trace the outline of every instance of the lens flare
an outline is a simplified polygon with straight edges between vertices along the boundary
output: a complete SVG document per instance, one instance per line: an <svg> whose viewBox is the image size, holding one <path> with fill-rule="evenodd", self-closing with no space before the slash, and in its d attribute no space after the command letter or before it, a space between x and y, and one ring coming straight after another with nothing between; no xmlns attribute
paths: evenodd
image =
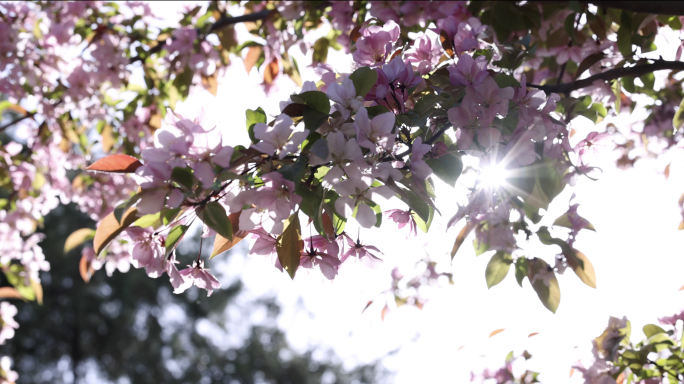
<svg viewBox="0 0 684 384"><path fill-rule="evenodd" d="M481 185L492 188L497 187L503 185L506 179L508 171L504 167L500 165L496 165L482 169L478 178Z"/></svg>

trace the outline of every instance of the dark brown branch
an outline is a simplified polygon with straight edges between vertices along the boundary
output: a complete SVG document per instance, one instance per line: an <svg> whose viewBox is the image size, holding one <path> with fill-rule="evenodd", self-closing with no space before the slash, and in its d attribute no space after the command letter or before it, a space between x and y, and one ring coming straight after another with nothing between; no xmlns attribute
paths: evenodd
<svg viewBox="0 0 684 384"><path fill-rule="evenodd" d="M258 12L235 17L223 17L213 24L209 30L208 34L213 33L222 28L231 25L243 22L251 22L265 19L272 11L266 10ZM159 41L157 45L147 51L145 56L138 56L131 58L130 63L134 63L138 61L142 61L153 54L160 52L162 50L166 43L165 41Z"/></svg>
<svg viewBox="0 0 684 384"><path fill-rule="evenodd" d="M35 112L31 112L8 123L0 127L0 132L1 132L15 124L16 124L26 119L31 118L37 113Z"/></svg>
<svg viewBox="0 0 684 384"><path fill-rule="evenodd" d="M590 1L589 3L599 7L611 8L635 12L664 15L677 15L681 16L684 15L684 7L680 1L654 1Z"/></svg>
<svg viewBox="0 0 684 384"><path fill-rule="evenodd" d="M592 85L596 80L611 81L626 76L639 76L660 70L684 70L684 62L677 62L658 60L651 64L639 65L631 67L625 67L612 69L584 79L575 81L570 83L566 83L554 85L542 85L528 84L528 86L542 90L548 93L558 93L569 94L571 91L588 87Z"/></svg>

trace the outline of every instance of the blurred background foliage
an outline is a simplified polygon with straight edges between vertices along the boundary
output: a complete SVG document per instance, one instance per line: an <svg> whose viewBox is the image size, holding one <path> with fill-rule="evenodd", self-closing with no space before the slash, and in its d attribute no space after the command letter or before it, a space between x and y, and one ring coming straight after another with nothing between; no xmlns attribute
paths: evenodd
<svg viewBox="0 0 684 384"><path fill-rule="evenodd" d="M51 266L50 272L42 275L44 291L49 292L42 306L34 302L13 302L20 309L16 318L21 324L14 338L0 347L0 354L14 356L14 368L19 374L21 383L91 383L96 382L143 383L377 383L388 375L377 362L347 369L339 357L328 351L311 349L303 353L293 350L276 322L280 309L273 298L262 298L231 311L244 287L239 280L227 284L208 298L194 289L179 295L173 295L167 279L151 279L141 270L133 269L125 274L117 272L108 278L104 268L94 274L89 283L83 281L79 273L80 247L64 256L63 250L65 238L75 230L84 227L92 227L96 224L72 205L59 207L46 216L42 231L47 236L41 245ZM237 329L229 326L230 314L241 313L240 319L250 319L244 312L266 311L269 325L253 324ZM241 345L229 347L216 345L218 340L241 340ZM190 253L196 253L199 245L184 247L186 253L180 259L191 260ZM229 257L245 257L236 250Z"/></svg>

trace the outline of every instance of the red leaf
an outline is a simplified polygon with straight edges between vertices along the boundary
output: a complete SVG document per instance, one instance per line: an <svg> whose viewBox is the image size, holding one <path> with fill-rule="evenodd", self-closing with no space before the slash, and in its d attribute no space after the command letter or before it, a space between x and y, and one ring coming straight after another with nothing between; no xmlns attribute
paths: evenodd
<svg viewBox="0 0 684 384"><path fill-rule="evenodd" d="M246 237L249 233L245 231L238 230L239 226L239 220L240 212L230 213L229 217L234 232L233 235L233 240L231 241L223 237L218 234L216 235L213 249L212 253L210 257L211 258L230 249L236 245Z"/></svg>
<svg viewBox="0 0 684 384"><path fill-rule="evenodd" d="M534 333L530 333L528 336L528 338L532 337L539 334L538 332L532 332Z"/></svg>
<svg viewBox="0 0 684 384"><path fill-rule="evenodd" d="M113 155L110 155L98 160L86 168L86 170L113 173L133 173L138 168L143 165L139 160L131 156L120 154Z"/></svg>
<svg viewBox="0 0 684 384"><path fill-rule="evenodd" d="M84 281L84 282L88 283L91 277L94 272L94 270L90 261L88 261L86 255L83 255L80 261L79 266L79 271L81 276Z"/></svg>

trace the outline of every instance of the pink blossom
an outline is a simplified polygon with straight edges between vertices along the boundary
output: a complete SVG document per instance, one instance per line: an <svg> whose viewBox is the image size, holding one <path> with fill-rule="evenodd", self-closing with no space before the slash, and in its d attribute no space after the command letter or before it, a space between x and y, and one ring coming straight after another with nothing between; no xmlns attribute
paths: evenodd
<svg viewBox="0 0 684 384"><path fill-rule="evenodd" d="M14 320L14 317L18 312L17 308L13 305L6 301L0 302L0 319L2 323L0 331L0 344L4 344L6 340L10 339L14 337L15 331L20 325Z"/></svg>
<svg viewBox="0 0 684 384"><path fill-rule="evenodd" d="M349 118L351 111L357 111L363 107L363 97L359 96L356 96L356 90L352 80L348 77L343 77L341 84L335 82L330 84L327 89L327 95L330 100L334 101L336 110L340 112L345 120Z"/></svg>
<svg viewBox="0 0 684 384"><path fill-rule="evenodd" d="M382 254L382 253L377 247L369 245L364 245L359 242L354 242L350 237L346 236L347 243L350 248L341 258L340 260L343 264L350 256L354 257L368 267L373 268L377 267L382 260L371 252L372 251Z"/></svg>
<svg viewBox="0 0 684 384"><path fill-rule="evenodd" d="M469 54L464 54L460 56L457 64L448 67L450 83L456 86L480 85L488 75L487 68L487 59L483 56L479 56L474 59Z"/></svg>
<svg viewBox="0 0 684 384"><path fill-rule="evenodd" d="M300 258L300 262L299 266L302 268L311 269L318 267L323 275L329 280L333 280L337 274L339 266L341 263L338 258L327 253L314 250L313 244L309 238L309 251L303 251Z"/></svg>
<svg viewBox="0 0 684 384"><path fill-rule="evenodd" d="M406 211L399 209L394 209L383 212L398 225L399 230L400 229L404 228L408 223L409 227L409 231L407 235L407 239L411 234L412 232L415 237L417 235L416 224L415 220L412 215L411 211Z"/></svg>
<svg viewBox="0 0 684 384"><path fill-rule="evenodd" d="M473 104L466 96L460 106L449 109L448 114L449 120L456 129L457 145L458 149L462 150L466 150L470 148L474 138L477 134L479 144L486 147L497 143L500 137L500 132L494 128L488 127L482 128L483 120Z"/></svg>
<svg viewBox="0 0 684 384"><path fill-rule="evenodd" d="M396 43L399 37L399 27L395 22L390 20L383 26L372 25L366 28L362 28L360 32L362 36L356 41L356 50L353 54L354 59L359 65L374 66L379 65L384 63L389 53L391 53L393 44Z"/></svg>
<svg viewBox="0 0 684 384"><path fill-rule="evenodd" d="M677 320L683 320L684 322L684 311L681 311L680 313L672 315L673 316L667 316L660 318L659 319L660 324L665 325L672 325L672 326L676 325Z"/></svg>
<svg viewBox="0 0 684 384"><path fill-rule="evenodd" d="M370 4L371 4L370 11L371 16L376 17L384 22L399 22L399 14L400 6L398 2L394 1L371 1Z"/></svg>
<svg viewBox="0 0 684 384"><path fill-rule="evenodd" d="M495 80L491 76L486 76L481 84L473 86L469 86L466 90L468 96L472 97L473 101L479 104L482 109L483 126L489 126L497 115L504 117L508 114L508 110L509 100L513 98L514 94L512 87L499 88Z"/></svg>
<svg viewBox="0 0 684 384"><path fill-rule="evenodd" d="M366 108L360 108L355 117L354 127L357 134L358 145L370 149L373 154L378 153L378 148L385 151L391 151L394 145L395 135L392 131L395 124L395 115L389 112L378 115L370 119Z"/></svg>
<svg viewBox="0 0 684 384"><path fill-rule="evenodd" d="M394 192L386 186L371 187L373 181L370 177L364 176L358 179L347 179L342 181L335 185L335 190L339 193L340 197L335 202L335 209L338 214L344 217L349 217L352 213L355 207L359 207L356 215L356 219L362 227L369 228L376 224L377 220L376 213L368 204L378 197L388 199L394 196Z"/></svg>
<svg viewBox="0 0 684 384"><path fill-rule="evenodd" d="M257 144L253 144L252 147L266 154L277 154L280 159L284 158L287 154L295 152L301 143L305 140L309 133L309 130L294 131L292 127L294 123L290 117L284 114L280 114L276 119L273 128L264 123L259 123L255 125L254 130L255 137L261 141Z"/></svg>
<svg viewBox="0 0 684 384"><path fill-rule="evenodd" d="M200 260L199 262L193 261L192 266L188 265L189 267L179 272L183 282L174 289L174 293L178 294L183 292L194 285L201 289L206 289L208 298L212 294L214 289L219 289L221 286L220 282L211 274L209 273L209 269L204 269L204 261Z"/></svg>
<svg viewBox="0 0 684 384"><path fill-rule="evenodd" d="M416 64L421 75L425 75L429 73L439 61L442 55L442 48L435 39L433 39L426 35L423 35L414 41L412 49L405 55L412 64Z"/></svg>
<svg viewBox="0 0 684 384"><path fill-rule="evenodd" d="M422 144L422 138L418 137L413 141L412 146L410 169L414 176L420 180L425 180L432 174L432 170L423 159L424 155L431 151L431 146L427 144Z"/></svg>

